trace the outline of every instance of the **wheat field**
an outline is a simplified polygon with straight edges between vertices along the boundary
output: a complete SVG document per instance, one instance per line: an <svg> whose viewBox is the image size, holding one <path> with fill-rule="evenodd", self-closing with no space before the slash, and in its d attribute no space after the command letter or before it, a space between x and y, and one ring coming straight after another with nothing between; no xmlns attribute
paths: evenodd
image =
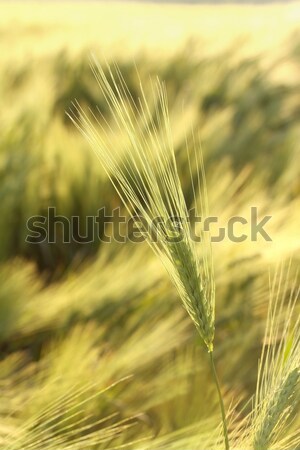
<svg viewBox="0 0 300 450"><path fill-rule="evenodd" d="M296 450L300 448L300 330L299 325L300 175L299 171L300 113L300 2L224 6L99 2L0 2L0 195L1 203L0 226L0 450L68 449L187 450ZM176 218L175 229L155 228L159 242L134 242L134 229L121 225L126 240L116 239L117 209L129 224L131 215L143 216L149 227L156 216ZM195 207L201 215L218 218L210 227L210 239L225 234L211 243L190 241L190 226L183 225L183 242L164 240L177 234L179 219ZM43 240L33 233L35 219L47 233ZM267 235L255 232L255 224L268 216L264 229ZM233 228L234 236L228 231L231 218L243 218ZM90 218L97 218L97 237L93 232ZM204 232L196 221L196 234ZM103 207L107 215L97 217Z"/></svg>

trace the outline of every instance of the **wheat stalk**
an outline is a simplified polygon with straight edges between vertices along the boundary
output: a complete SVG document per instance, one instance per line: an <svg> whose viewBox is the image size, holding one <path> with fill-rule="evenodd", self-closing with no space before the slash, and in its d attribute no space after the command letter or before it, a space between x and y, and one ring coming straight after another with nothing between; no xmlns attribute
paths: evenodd
<svg viewBox="0 0 300 450"><path fill-rule="evenodd" d="M296 282L289 288L289 268L285 277L285 284L283 268L277 271L272 284L268 314L263 347L259 365L257 386L253 410L246 421L242 437L239 441L238 448L258 450L267 450L273 448L283 449L296 448L300 441L299 433L288 433L287 426L299 400L300 362L300 318L295 319L297 303L299 296L299 287L297 288Z"/></svg>
<svg viewBox="0 0 300 450"><path fill-rule="evenodd" d="M297 402L297 390L299 385L300 373L300 318L294 321L295 308L299 295L299 288L293 287L290 292L288 304L286 309L284 303L287 292L287 286L283 289L284 294L280 295L283 273L283 269L274 280L272 289L263 350L259 370L256 397L256 402L253 417L253 450L266 450L278 440ZM279 278L279 285L276 293L276 278Z"/></svg>
<svg viewBox="0 0 300 450"><path fill-rule="evenodd" d="M140 96L137 102L134 101L118 68L111 69L108 65L108 77L100 65L95 60L91 67L110 110L112 121L108 124L103 117L100 121L92 112L89 116L76 101L70 116L77 127L85 136L91 145L128 211L133 217L137 214L144 219L143 231L147 238L147 242L162 261L179 293L182 303L195 325L209 353L213 377L217 387L222 417L226 450L229 446L225 410L213 358L215 303L215 290L211 250L208 236L202 231L201 254L199 258L195 243L191 238L191 232L187 208L180 180L178 174L169 118L167 99L165 87L159 80L152 84L152 103L147 99L143 88L140 83ZM207 197L203 162L199 145L194 155L197 175L197 190L193 181L190 154L188 160L197 213L202 217L207 215ZM123 138L120 149L114 138L116 128Z"/></svg>

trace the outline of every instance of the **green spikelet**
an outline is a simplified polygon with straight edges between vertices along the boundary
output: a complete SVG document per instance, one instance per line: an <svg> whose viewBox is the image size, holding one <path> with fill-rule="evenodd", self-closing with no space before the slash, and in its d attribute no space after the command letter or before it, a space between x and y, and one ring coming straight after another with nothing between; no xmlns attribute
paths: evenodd
<svg viewBox="0 0 300 450"><path fill-rule="evenodd" d="M253 446L253 450L268 450L273 434L274 430L280 419L287 409L292 404L300 377L300 372L298 368L291 371L285 380L280 386L277 391L271 399L261 425L256 434L254 439Z"/></svg>
<svg viewBox="0 0 300 450"><path fill-rule="evenodd" d="M214 329L214 320L212 308L210 306L211 303L207 300L206 293L204 285L204 281L199 273L193 253L187 241L181 240L182 241L170 244L170 254L176 268L178 279L181 284L182 297L185 308L192 319L200 335L208 348L209 352L213 350Z"/></svg>

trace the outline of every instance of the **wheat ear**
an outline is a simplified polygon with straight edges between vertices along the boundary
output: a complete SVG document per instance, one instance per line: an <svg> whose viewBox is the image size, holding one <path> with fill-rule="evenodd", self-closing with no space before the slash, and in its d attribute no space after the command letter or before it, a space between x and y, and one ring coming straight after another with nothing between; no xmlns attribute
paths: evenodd
<svg viewBox="0 0 300 450"><path fill-rule="evenodd" d="M172 139L165 86L158 80L152 84L152 102L147 99L143 88L140 83L140 97L135 102L117 66L113 68L107 66L107 75L95 59L91 66L110 111L111 120L108 124L103 117L99 120L93 113L88 114L75 101L70 117L89 142L111 180L129 213L133 216L137 213L142 217L147 226L143 226L143 231L147 238L148 243L164 264L178 292L184 307L188 312L209 352L213 376L217 386L222 416L226 449L229 448L226 420L224 406L213 360L214 323L215 309L215 292L211 250L206 236L203 232L200 257L192 239L187 208L178 174ZM198 146L194 156L198 180L197 191L191 179L196 205L200 198L201 217L207 213L207 202L203 164L200 148ZM119 149L115 137L115 129L121 137L122 145ZM180 224L172 222L169 218L179 218ZM190 174L192 175L190 155L188 156ZM158 224L156 218L161 218Z"/></svg>
<svg viewBox="0 0 300 450"><path fill-rule="evenodd" d="M300 318L295 319L297 302L299 298L299 290L295 284L290 291L288 303L284 304L287 294L287 284L283 290L283 294L280 295L283 275L282 269L275 279L273 284L264 343L259 369L255 406L252 416L252 449L257 450L268 450L274 443L278 443L283 434L288 420L294 410L299 398L300 364ZM286 444L282 444L282 450L289 440L285 435ZM279 287L276 288L277 279L279 279Z"/></svg>

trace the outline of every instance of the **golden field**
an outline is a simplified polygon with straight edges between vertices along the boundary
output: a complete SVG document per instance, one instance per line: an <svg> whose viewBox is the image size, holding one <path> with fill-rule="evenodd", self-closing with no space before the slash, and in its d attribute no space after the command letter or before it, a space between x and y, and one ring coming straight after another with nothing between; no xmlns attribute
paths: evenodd
<svg viewBox="0 0 300 450"><path fill-rule="evenodd" d="M132 57L142 50L158 56L177 52L190 38L199 41L199 51L203 56L224 50L231 46L239 46L248 55L276 53L283 47L286 41L295 30L299 29L300 13L300 2L283 3L267 5L220 5L213 7L206 5L181 5L105 2L61 2L57 3L27 2L16 4L12 2L1 2L0 26L5 36L1 41L2 59L20 57L24 59L36 56L43 57L50 56L60 48L65 48L72 52L77 53L88 48L108 52L108 56L124 54L124 48L126 57Z"/></svg>

